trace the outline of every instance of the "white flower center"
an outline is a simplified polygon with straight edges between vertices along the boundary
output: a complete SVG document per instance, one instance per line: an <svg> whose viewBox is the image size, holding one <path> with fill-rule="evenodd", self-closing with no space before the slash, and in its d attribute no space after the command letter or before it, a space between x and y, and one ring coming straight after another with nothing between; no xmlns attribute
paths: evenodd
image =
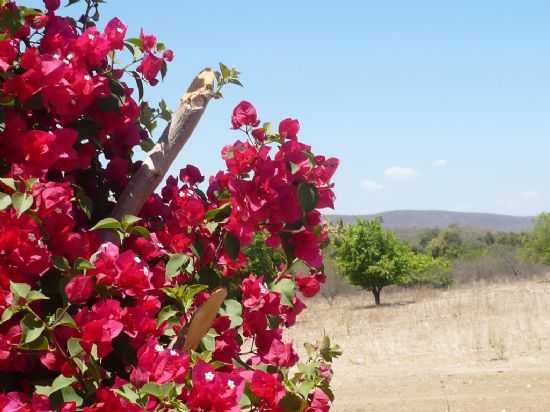
<svg viewBox="0 0 550 412"><path fill-rule="evenodd" d="M234 382L235 381L229 380L228 379L227 385L229 389L233 390L236 386Z"/></svg>
<svg viewBox="0 0 550 412"><path fill-rule="evenodd" d="M28 240L32 241L32 242L36 241L37 238L36 237L33 233L29 233L27 236Z"/></svg>
<svg viewBox="0 0 550 412"><path fill-rule="evenodd" d="M164 347L161 345L157 345L156 344L155 349L158 352L162 352L164 351Z"/></svg>
<svg viewBox="0 0 550 412"><path fill-rule="evenodd" d="M89 34L88 37L90 40L94 40L95 38L96 37L92 34Z"/></svg>
<svg viewBox="0 0 550 412"><path fill-rule="evenodd" d="M137 263L141 263L141 259L137 256L135 258L134 256L134 261Z"/></svg>
<svg viewBox="0 0 550 412"><path fill-rule="evenodd" d="M206 381L211 382L213 381L215 377L214 373L210 372L206 372L208 373L205 373L204 377Z"/></svg>
<svg viewBox="0 0 550 412"><path fill-rule="evenodd" d="M91 76L87 75L86 76L85 74L84 79L88 81L91 80Z"/></svg>
<svg viewBox="0 0 550 412"><path fill-rule="evenodd" d="M120 27L115 30L119 33L123 33L125 31Z"/></svg>
<svg viewBox="0 0 550 412"><path fill-rule="evenodd" d="M175 350L171 350L170 353L171 356L177 356L177 352Z"/></svg>

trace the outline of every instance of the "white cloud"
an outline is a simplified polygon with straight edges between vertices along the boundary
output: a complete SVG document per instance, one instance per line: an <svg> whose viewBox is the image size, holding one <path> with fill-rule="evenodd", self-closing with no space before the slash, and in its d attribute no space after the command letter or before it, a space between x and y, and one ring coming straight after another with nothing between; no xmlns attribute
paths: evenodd
<svg viewBox="0 0 550 412"><path fill-rule="evenodd" d="M531 200L536 199L539 197L539 193L535 191L525 191L520 193L520 197L525 200Z"/></svg>
<svg viewBox="0 0 550 412"><path fill-rule="evenodd" d="M393 166L395 167L391 167L384 170L384 175L387 177L402 179L405 179L412 178L418 175L417 171L416 170L411 168L405 167Z"/></svg>
<svg viewBox="0 0 550 412"><path fill-rule="evenodd" d="M375 181L369 179L365 179L361 181L361 187L367 191L372 192L379 192L384 190L384 186L381 184Z"/></svg>
<svg viewBox="0 0 550 412"><path fill-rule="evenodd" d="M432 166L436 168L443 168L447 166L448 166L448 160L442 159L438 159L440 160L435 160L432 162Z"/></svg>

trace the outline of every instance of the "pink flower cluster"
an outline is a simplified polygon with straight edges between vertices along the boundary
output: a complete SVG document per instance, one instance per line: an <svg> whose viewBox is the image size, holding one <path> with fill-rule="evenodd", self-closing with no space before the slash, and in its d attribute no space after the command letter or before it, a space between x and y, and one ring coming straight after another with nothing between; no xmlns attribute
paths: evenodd
<svg viewBox="0 0 550 412"><path fill-rule="evenodd" d="M227 166L206 182L198 168L188 165L175 177L169 177L160 193L150 196L139 216L125 216L121 222L108 218L118 197L140 164L132 159L133 150L150 136L142 117L144 106L137 103L126 81L128 75L155 86L174 54L152 36L141 33L137 39L126 39L127 27L115 18L102 29L57 15L60 0L45 0L45 13L7 2L0 6L0 207L0 373L11 378L0 383L0 411L198 411L327 411L330 406L330 358L338 352L326 345L309 357L310 372L292 375L290 371L300 360L293 345L283 340L283 330L292 326L305 306L301 298L315 296L324 280L321 250L328 240L328 232L319 210L335 206L332 180L339 160L312 154L311 147L299 141L300 122L290 118L280 122L277 132L261 124L253 104L242 102L234 110L230 126L243 132L244 139L224 147L221 154ZM230 295L198 348L188 353L178 346L194 315L215 288L226 287ZM263 236L267 247L281 251L286 257L275 278L248 270L247 248L257 236ZM117 61L125 48L136 51L130 65L118 68ZM111 230L119 235L120 242L103 242L102 232ZM296 273L292 265L300 260L306 269Z"/></svg>

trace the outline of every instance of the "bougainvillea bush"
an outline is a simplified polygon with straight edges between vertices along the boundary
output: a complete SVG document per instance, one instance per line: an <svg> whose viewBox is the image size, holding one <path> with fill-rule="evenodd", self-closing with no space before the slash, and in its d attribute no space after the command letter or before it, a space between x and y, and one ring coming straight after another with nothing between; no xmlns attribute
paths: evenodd
<svg viewBox="0 0 550 412"><path fill-rule="evenodd" d="M242 101L233 112L230 126L242 138L220 151L227 167L206 181L198 168L189 165L167 180L164 187L148 199L138 216L126 215L119 221L110 216L114 206L142 162L134 160L134 153L151 150L154 125L162 119L169 121L171 113L162 101L157 109L143 100L144 84L156 85L175 54L143 30L135 38L127 37L127 27L117 18L100 27L98 7L102 0L68 1L72 8L83 7L81 19L60 16L60 0L45 0L44 11L27 8L7 0L0 2L0 411L20 411L327 411L331 405L331 360L340 353L325 336L318 344L306 345L307 355L301 362L293 345L283 340L283 331L295 323L297 315L306 307L301 298L314 296L324 280L321 249L327 242L327 229L318 210L333 207L332 177L339 161L313 154L310 147L298 141L299 121L286 118L275 127L260 122L254 106ZM197 344L187 348L182 344L197 315L221 290L224 301ZM258 243L273 250L276 262L265 256L270 268L249 264L247 250ZM219 84L238 83L237 72L222 65L217 77ZM307 271L293 271L296 261Z"/></svg>

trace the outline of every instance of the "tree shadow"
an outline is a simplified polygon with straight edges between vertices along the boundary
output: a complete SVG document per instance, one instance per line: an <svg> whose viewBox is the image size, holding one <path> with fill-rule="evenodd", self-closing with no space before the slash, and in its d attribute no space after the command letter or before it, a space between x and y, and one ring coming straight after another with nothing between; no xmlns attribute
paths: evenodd
<svg viewBox="0 0 550 412"><path fill-rule="evenodd" d="M386 303L382 303L378 305L373 304L367 305L356 306L351 309L352 311L365 310L370 310L380 308L388 308L395 307L408 306L416 303L416 301L414 300L407 300L409 301L398 302Z"/></svg>

